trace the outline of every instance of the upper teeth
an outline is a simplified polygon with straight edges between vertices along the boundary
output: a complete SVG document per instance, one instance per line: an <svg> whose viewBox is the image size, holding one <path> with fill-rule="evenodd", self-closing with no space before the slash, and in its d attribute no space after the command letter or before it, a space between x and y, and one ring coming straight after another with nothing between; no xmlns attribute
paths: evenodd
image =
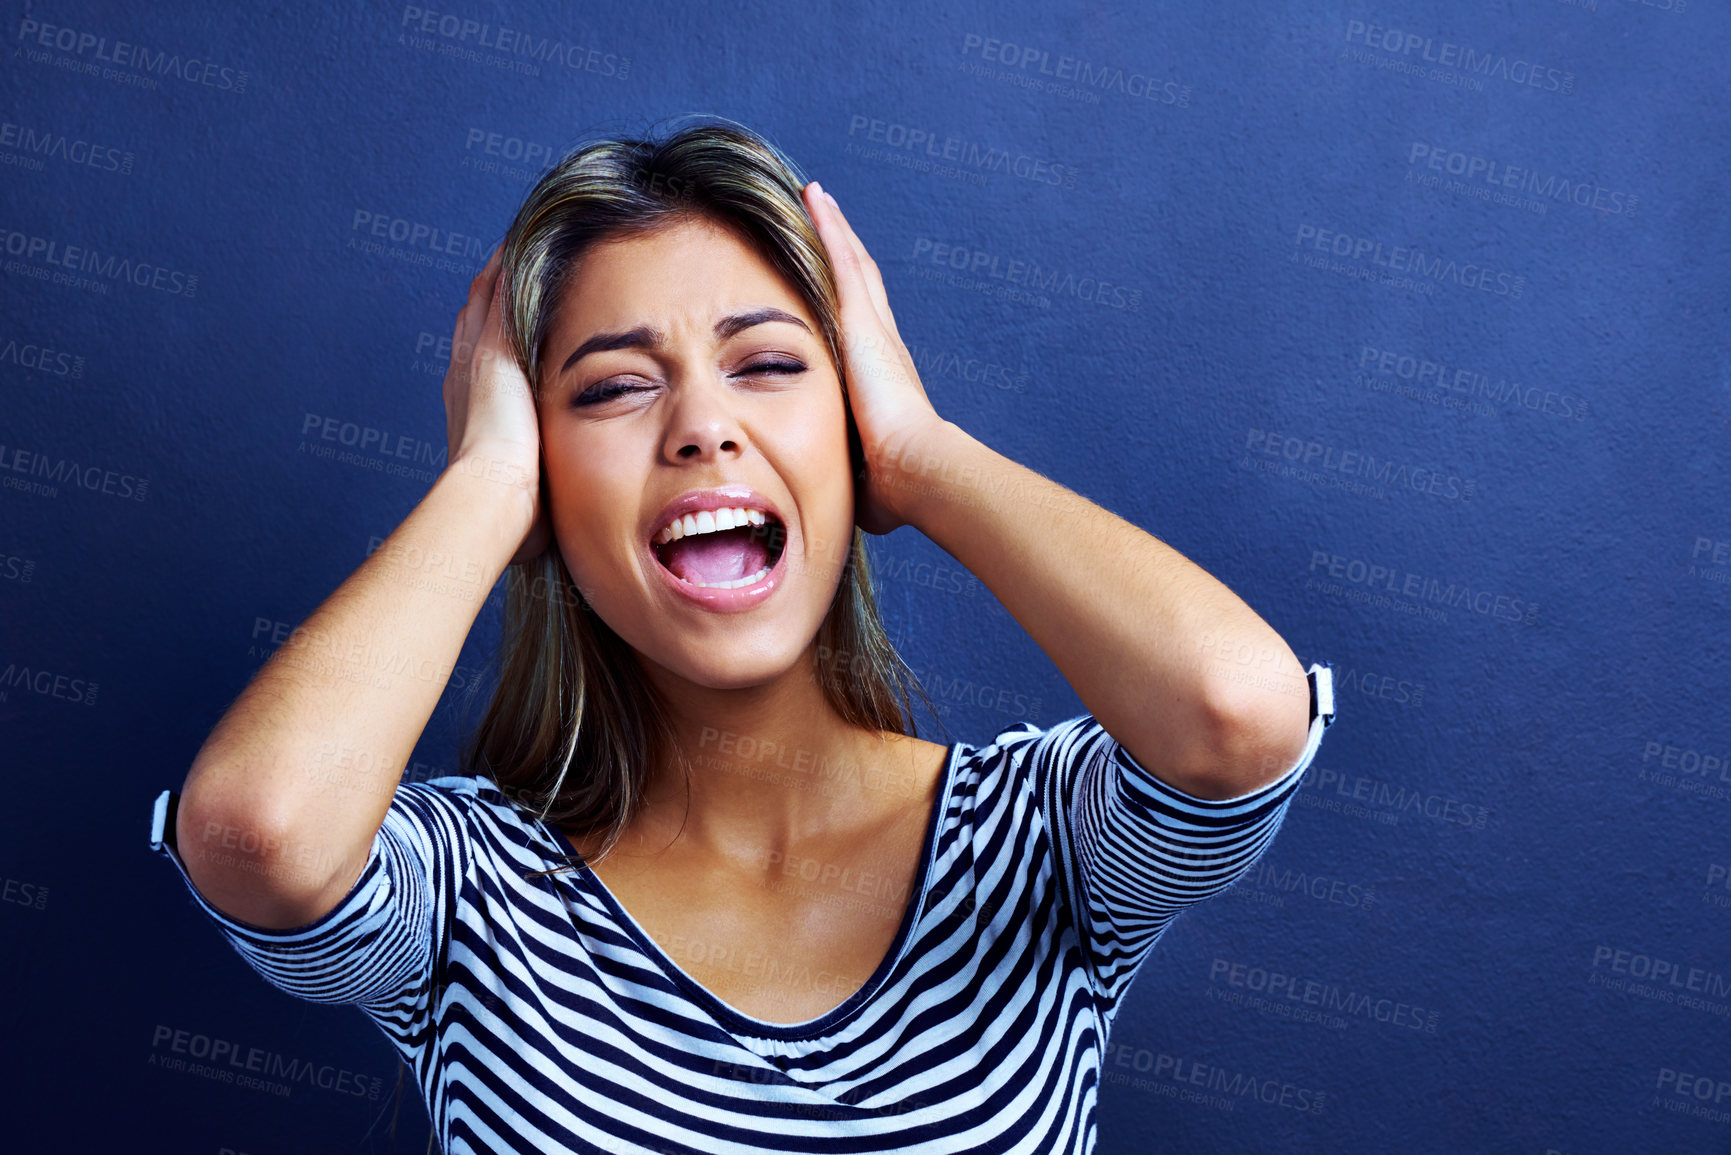
<svg viewBox="0 0 1731 1155"><path fill-rule="evenodd" d="M766 516L761 510L736 507L687 514L674 520L653 538L654 544L659 545L688 536L765 524Z"/></svg>

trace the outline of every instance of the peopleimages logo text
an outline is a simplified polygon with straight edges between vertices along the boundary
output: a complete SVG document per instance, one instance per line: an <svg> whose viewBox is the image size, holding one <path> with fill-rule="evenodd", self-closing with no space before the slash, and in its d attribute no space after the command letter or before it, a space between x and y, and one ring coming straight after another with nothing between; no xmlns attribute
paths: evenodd
<svg viewBox="0 0 1731 1155"><path fill-rule="evenodd" d="M1639 197L1585 180L1543 173L1528 167L1508 165L1497 160L1422 142L1412 142L1408 151L1409 180L1413 169L1420 167L1459 178L1466 182L1529 193L1557 202L1565 202L1609 214L1634 215Z"/></svg>
<svg viewBox="0 0 1731 1155"><path fill-rule="evenodd" d="M1427 253L1421 248L1386 244L1381 240L1339 232L1304 223L1299 226L1293 243L1298 251L1308 249L1355 261L1366 261L1396 272L1406 272L1440 283L1449 283L1519 300L1527 287L1525 277L1471 262L1463 263Z"/></svg>
<svg viewBox="0 0 1731 1155"><path fill-rule="evenodd" d="M249 79L246 71L201 58L168 50L155 50L143 45L108 38L91 32L45 23L27 17L20 20L17 40L27 47L34 46L72 54L77 57L159 76L176 78L190 84L241 93L245 91Z"/></svg>
<svg viewBox="0 0 1731 1155"><path fill-rule="evenodd" d="M1466 581L1444 581L1397 567L1378 564L1317 549L1312 552L1309 572L1313 579L1321 575L1356 586L1418 600L1423 603L1465 609L1483 616L1532 625L1537 619L1538 604L1530 600L1497 593Z"/></svg>
<svg viewBox="0 0 1731 1155"><path fill-rule="evenodd" d="M43 268L63 269L116 282L124 282L173 295L190 297L195 295L198 285L198 275L192 273L64 242L56 238L37 236L14 230L0 230L0 253Z"/></svg>
<svg viewBox="0 0 1731 1155"><path fill-rule="evenodd" d="M1424 62L1470 74L1497 79L1567 95L1573 92L1574 73L1493 52L1480 52L1470 46L1356 20L1347 24L1346 39L1348 44L1359 43L1369 48L1408 57L1416 56Z"/></svg>
<svg viewBox="0 0 1731 1155"><path fill-rule="evenodd" d="M572 71L594 73L623 80L629 75L631 58L566 40L558 36L539 36L526 31L411 5L404 5L399 28L405 32L442 38L455 47L482 49L502 53L508 58L525 58L538 64L559 64Z"/></svg>

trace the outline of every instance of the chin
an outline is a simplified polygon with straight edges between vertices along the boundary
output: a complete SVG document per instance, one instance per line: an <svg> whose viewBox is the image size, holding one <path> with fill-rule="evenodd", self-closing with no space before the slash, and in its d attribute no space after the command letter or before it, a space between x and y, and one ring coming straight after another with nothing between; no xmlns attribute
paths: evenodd
<svg viewBox="0 0 1731 1155"><path fill-rule="evenodd" d="M811 645L808 639L800 644L770 645L740 653L735 642L726 648L733 652L720 652L721 647L689 645L678 647L671 652L652 653L637 649L639 656L646 664L693 685L716 691L744 690L773 683L796 667Z"/></svg>
<svg viewBox="0 0 1731 1155"><path fill-rule="evenodd" d="M773 683L798 665L810 651L840 589L840 572L816 574L790 550L777 550L773 588L765 598L720 612L694 603L669 590L669 577L653 553L646 548L638 566L590 576L602 579L597 587L584 586L576 571L572 571L596 616L633 650L648 671L663 673L688 684L714 690L739 690Z"/></svg>

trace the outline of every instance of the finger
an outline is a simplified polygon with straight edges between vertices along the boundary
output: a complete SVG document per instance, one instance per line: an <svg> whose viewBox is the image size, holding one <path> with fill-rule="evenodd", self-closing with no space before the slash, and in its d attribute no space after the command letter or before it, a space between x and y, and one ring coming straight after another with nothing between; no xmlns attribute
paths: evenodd
<svg viewBox="0 0 1731 1155"><path fill-rule="evenodd" d="M503 248L502 242L495 250L482 270L472 279L467 301L459 311L454 328L452 358L460 363L468 363L482 334L484 325L496 293Z"/></svg>
<svg viewBox="0 0 1731 1155"><path fill-rule="evenodd" d="M899 333L893 313L887 298L887 292L878 266L837 207L830 205L845 232L848 245L854 254L860 273L860 279L881 325L899 341Z"/></svg>
<svg viewBox="0 0 1731 1155"><path fill-rule="evenodd" d="M835 207L822 192L816 191L814 182L806 187L808 209L836 276L838 294L844 314L853 312L855 297L863 291L864 299L870 300L870 290L859 255Z"/></svg>
<svg viewBox="0 0 1731 1155"><path fill-rule="evenodd" d="M813 222L821 218L820 237L824 228L830 230L825 245L835 269L843 319L843 345L850 356L865 359L899 373L908 367L910 360L888 305L881 277L870 257L837 208L821 191L812 196L819 206ZM871 303L870 315L855 312L861 299Z"/></svg>
<svg viewBox="0 0 1731 1155"><path fill-rule="evenodd" d="M887 292L878 266L837 204L832 201L826 193L821 199L831 219L838 224L848 250L853 253L862 281L882 325L899 339L899 331L887 299Z"/></svg>
<svg viewBox="0 0 1731 1155"><path fill-rule="evenodd" d="M502 252L504 245L503 240L492 252L488 260L472 281L472 289L478 283L483 283L491 281L494 274L502 261Z"/></svg>
<svg viewBox="0 0 1731 1155"><path fill-rule="evenodd" d="M500 389L510 396L529 390L509 344L503 302L504 294L500 292L491 296L474 349L473 377L476 388L487 394Z"/></svg>
<svg viewBox="0 0 1731 1155"><path fill-rule="evenodd" d="M480 303L477 312L484 313L488 303L496 294L496 290L501 277L502 255L503 243L493 251L487 262L471 281L468 299L469 304Z"/></svg>

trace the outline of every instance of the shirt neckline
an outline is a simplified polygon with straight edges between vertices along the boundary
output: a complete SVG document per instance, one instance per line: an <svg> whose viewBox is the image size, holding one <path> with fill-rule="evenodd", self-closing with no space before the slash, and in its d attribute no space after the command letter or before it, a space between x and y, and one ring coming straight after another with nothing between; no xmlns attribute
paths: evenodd
<svg viewBox="0 0 1731 1155"><path fill-rule="evenodd" d="M950 743L939 789L929 814L915 883L894 939L872 975L841 1003L815 1018L791 1023L777 1023L748 1016L712 993L662 950L595 873L561 828L544 820L539 820L579 864L575 876L598 898L639 949L698 1006L732 1032L785 1041L815 1039L838 1026L870 1001L902 960L925 905L926 892L931 875L938 832L953 789L955 767L965 742Z"/></svg>

